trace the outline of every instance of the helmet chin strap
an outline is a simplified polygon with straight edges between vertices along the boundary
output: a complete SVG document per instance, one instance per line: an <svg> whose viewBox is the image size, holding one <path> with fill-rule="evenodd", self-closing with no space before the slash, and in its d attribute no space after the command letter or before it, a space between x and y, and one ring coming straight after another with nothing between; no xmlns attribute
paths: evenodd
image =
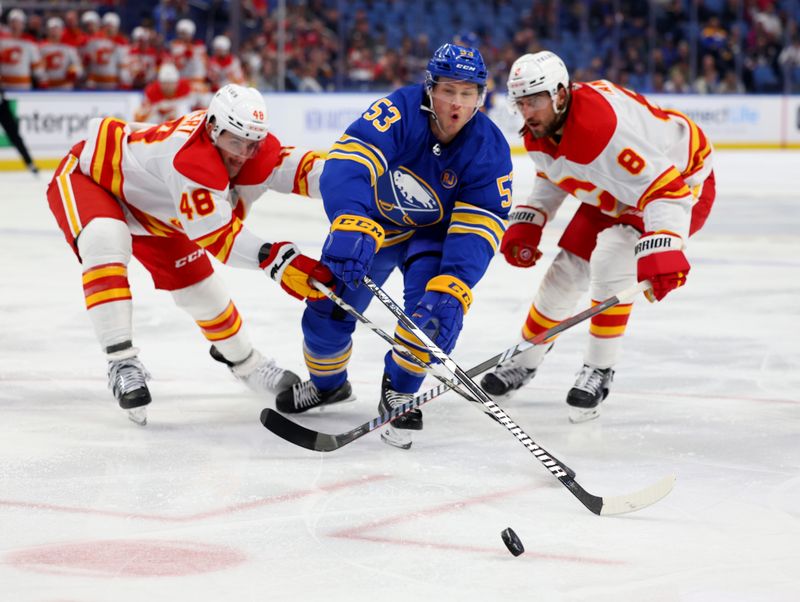
<svg viewBox="0 0 800 602"><path fill-rule="evenodd" d="M440 123L437 115L433 108L433 100L432 96L431 89L427 88L426 93L428 100L429 105L422 104L421 106L422 110L427 111L430 115L439 130L443 136L447 136Z"/></svg>
<svg viewBox="0 0 800 602"><path fill-rule="evenodd" d="M559 110L557 103L557 94L555 95L551 94L552 105L557 118L554 127L554 131L556 132L561 129L566 120L567 110L571 102L571 96L568 89L567 92L567 96L563 107Z"/></svg>

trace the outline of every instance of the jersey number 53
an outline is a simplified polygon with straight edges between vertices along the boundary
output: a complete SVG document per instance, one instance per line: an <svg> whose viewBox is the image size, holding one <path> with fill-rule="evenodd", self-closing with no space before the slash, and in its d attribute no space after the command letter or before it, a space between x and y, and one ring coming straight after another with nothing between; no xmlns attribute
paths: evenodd
<svg viewBox="0 0 800 602"><path fill-rule="evenodd" d="M401 119L401 115L399 111L388 98L381 98L372 104L363 117L367 121L371 122L374 127L380 132L386 132L393 123Z"/></svg>

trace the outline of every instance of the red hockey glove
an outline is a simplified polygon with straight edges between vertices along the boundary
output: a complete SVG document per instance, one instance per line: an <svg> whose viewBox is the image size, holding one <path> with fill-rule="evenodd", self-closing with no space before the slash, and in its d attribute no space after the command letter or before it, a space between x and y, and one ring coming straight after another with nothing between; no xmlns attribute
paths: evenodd
<svg viewBox="0 0 800 602"><path fill-rule="evenodd" d="M653 288L644 293L651 302L662 300L670 291L683 285L690 270L690 265L683 252L683 241L681 237L671 232L666 231L644 232L635 248L635 256L637 260L637 271L638 281L649 280Z"/></svg>
<svg viewBox="0 0 800 602"><path fill-rule="evenodd" d="M519 205L509 214L509 225L503 237L500 248L508 263L517 267L532 267L542 255L538 248L541 238L543 228L547 220L546 216L541 210L525 205Z"/></svg>
<svg viewBox="0 0 800 602"><path fill-rule="evenodd" d="M301 300L316 301L325 298L324 294L311 285L308 278L312 278L333 288L333 275L322 263L300 253L296 246L290 242L278 242L263 246L259 255L261 269L265 271L270 278L280 283L282 288L290 295Z"/></svg>

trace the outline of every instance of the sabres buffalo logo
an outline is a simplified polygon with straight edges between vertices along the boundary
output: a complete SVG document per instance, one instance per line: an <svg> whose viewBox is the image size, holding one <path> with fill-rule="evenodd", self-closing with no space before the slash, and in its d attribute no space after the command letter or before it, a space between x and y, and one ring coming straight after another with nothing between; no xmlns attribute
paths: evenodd
<svg viewBox="0 0 800 602"><path fill-rule="evenodd" d="M387 176L380 178L378 186L378 208L385 217L398 225L414 227L432 225L441 220L443 213L443 207L437 194L428 183L405 167L400 166L396 169L388 171Z"/></svg>

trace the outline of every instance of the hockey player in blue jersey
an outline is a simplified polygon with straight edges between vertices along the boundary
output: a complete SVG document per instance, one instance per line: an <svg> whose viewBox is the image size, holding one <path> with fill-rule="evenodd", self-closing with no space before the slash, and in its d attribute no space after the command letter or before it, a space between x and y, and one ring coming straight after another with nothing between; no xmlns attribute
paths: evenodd
<svg viewBox="0 0 800 602"><path fill-rule="evenodd" d="M453 349L472 299L472 289L482 277L503 236L511 199L512 169L509 146L501 132L480 109L486 93L487 70L478 50L446 43L435 52L428 65L425 83L404 87L374 102L345 132L329 152L321 179L323 203L331 224L321 258L337 279L337 294L362 313L373 297L367 286L358 286L365 274L381 285L396 267L403 273L405 311L448 354ZM292 413L353 399L346 371L351 351L355 320L327 299L307 305L302 321L305 361L312 377L277 396L277 410ZM424 371L392 350L386 354L379 409L382 413L409 400L424 380ZM411 447L411 431L422 429L422 411L414 410L385 427L381 434L385 442L404 448ZM418 339L398 324L394 337L424 361L432 359Z"/></svg>

